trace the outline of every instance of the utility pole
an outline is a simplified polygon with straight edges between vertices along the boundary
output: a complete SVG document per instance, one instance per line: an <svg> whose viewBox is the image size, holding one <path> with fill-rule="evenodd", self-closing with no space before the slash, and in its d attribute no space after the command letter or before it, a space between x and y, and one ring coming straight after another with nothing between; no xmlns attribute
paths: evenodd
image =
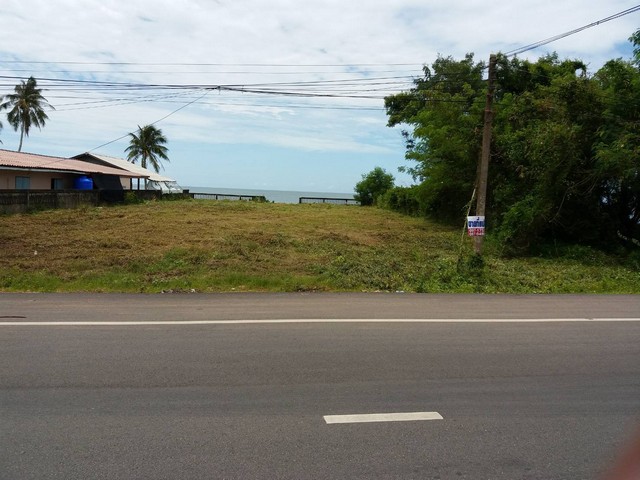
<svg viewBox="0 0 640 480"><path fill-rule="evenodd" d="M477 191L476 215L485 219L486 203L487 181L490 156L490 149L492 134L492 129L493 113L492 109L495 86L495 72L497 57L493 53L490 57L488 75L488 84L485 109L484 114L484 124L482 142L482 149L479 167L478 168ZM474 249L476 254L482 255L483 235L478 235L474 237Z"/></svg>

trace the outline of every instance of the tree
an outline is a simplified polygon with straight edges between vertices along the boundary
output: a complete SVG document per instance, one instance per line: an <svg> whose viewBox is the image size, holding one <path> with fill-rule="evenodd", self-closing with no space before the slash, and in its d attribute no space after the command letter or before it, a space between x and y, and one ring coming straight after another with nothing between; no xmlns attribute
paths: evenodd
<svg viewBox="0 0 640 480"><path fill-rule="evenodd" d="M559 60L556 53L542 57L534 62L498 55L497 75L487 210L488 225L505 246L523 250L552 239L610 246L619 238L639 238L640 227L640 70L628 61L612 60L593 76L587 75L585 63L577 60ZM438 58L431 68L425 66L423 78L416 80L413 89L384 99L390 126L404 124L412 129L403 133L406 140L406 158L417 163L408 170L421 184L414 192L420 210L436 218L462 223L474 186L481 143L483 110L486 90L482 77L484 64L474 62L471 54L458 62L450 58ZM640 33L631 38L640 48Z"/></svg>
<svg viewBox="0 0 640 480"><path fill-rule="evenodd" d="M368 205L373 205L377 203L378 198L389 190L394 187L394 177L383 169L379 167L377 167L367 174L362 175L362 181L358 182L355 187L356 194L354 196L355 200L359 201L363 206Z"/></svg>
<svg viewBox="0 0 640 480"><path fill-rule="evenodd" d="M128 152L127 160L133 163L140 162L141 167L145 168L149 165L158 173L162 167L161 160L169 161L167 154L168 149L165 145L167 141L166 137L162 134L161 130L152 125L148 125L143 127L138 126L137 133L130 133L130 144L124 152ZM146 179L145 181L145 189L146 187Z"/></svg>
<svg viewBox="0 0 640 480"><path fill-rule="evenodd" d="M483 79L484 64L475 62L472 54L467 54L464 60L457 61L450 57L439 57L430 67L424 66L424 77L416 80L414 89L384 98L390 126L404 125L412 127L412 131L403 131L406 142L406 158L418 165L404 169L423 184L417 191L421 205L420 210L436 218L446 220L458 220L464 213L464 206L470 199L474 184L478 156L480 152L485 89Z"/></svg>
<svg viewBox="0 0 640 480"><path fill-rule="evenodd" d="M601 208L604 223L609 231L619 233L621 237L640 239L640 72L632 63L618 59L607 62L597 73L594 79L603 93L603 122L597 133L594 148L596 163L596 172L598 180L595 189L602 199Z"/></svg>
<svg viewBox="0 0 640 480"><path fill-rule="evenodd" d="M503 59L498 78L520 77L518 82L503 85L499 94L492 150L492 169L491 221L504 245L522 250L549 240L562 240L570 242L597 243L609 234L602 228L600 213L601 200L595 190L598 181L593 146L598 131L602 124L602 96L597 85L586 74L586 66L581 62L569 60L560 61L555 54L542 57L535 63L514 59L509 61Z"/></svg>
<svg viewBox="0 0 640 480"><path fill-rule="evenodd" d="M640 29L638 29L629 39L634 46L633 52L634 58L634 62L636 66L640 67Z"/></svg>
<svg viewBox="0 0 640 480"><path fill-rule="evenodd" d="M32 125L41 129L45 124L48 117L44 110L46 108L54 109L41 94L42 89L38 88L36 80L31 76L27 81L23 81L13 89L15 93L11 94L5 95L0 106L0 110L9 110L7 114L7 119L16 132L20 128L20 140L18 150L20 153L22 146L24 137L29 136L29 132Z"/></svg>

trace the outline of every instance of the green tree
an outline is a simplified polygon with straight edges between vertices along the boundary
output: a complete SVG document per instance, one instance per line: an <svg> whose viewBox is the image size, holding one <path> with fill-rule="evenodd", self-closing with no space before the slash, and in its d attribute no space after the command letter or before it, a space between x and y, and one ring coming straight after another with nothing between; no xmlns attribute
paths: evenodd
<svg viewBox="0 0 640 480"><path fill-rule="evenodd" d="M576 60L559 60L555 53L531 62L514 58L498 57L487 215L491 229L507 246L524 249L551 239L607 245L620 236L638 238L640 216L640 71L632 63L619 60L608 62L596 75L588 76L584 62ZM419 204L418 210L437 218L461 221L474 187L481 144L482 123L486 86L483 80L484 64L467 55L462 61L439 57L410 90L384 99L390 126L405 125L406 158L416 163L407 169L421 184L411 192Z"/></svg>
<svg viewBox="0 0 640 480"><path fill-rule="evenodd" d="M422 210L433 217L445 220L456 220L464 216L464 207L472 194L481 142L485 86L483 80L484 63L474 61L473 54L467 54L463 60L457 61L450 57L439 57L430 67L424 66L424 77L416 80L414 88L409 91L384 98L390 126L404 125L413 129L402 131L406 141L406 158L417 164L404 169L423 185L416 192Z"/></svg>
<svg viewBox="0 0 640 480"><path fill-rule="evenodd" d="M166 137L162 134L161 130L152 125L147 125L143 127L138 126L137 133L130 133L130 144L125 150L127 153L127 160L133 163L139 162L143 168L151 167L158 173L162 167L161 160L169 162L169 159L167 155L168 149L165 145L167 141ZM145 181L145 189L146 187L146 179Z"/></svg>
<svg viewBox="0 0 640 480"><path fill-rule="evenodd" d="M640 67L640 29L638 29L629 39L634 46L633 54L634 56L634 62L636 66Z"/></svg>
<svg viewBox="0 0 640 480"><path fill-rule="evenodd" d="M395 186L394 185L394 177L390 174L380 167L376 167L371 172L362 175L362 181L358 182L355 187L355 193L354 198L364 206L373 205L377 203L379 197Z"/></svg>
<svg viewBox="0 0 640 480"><path fill-rule="evenodd" d="M583 63L571 60L559 61L556 54L543 57L534 63L515 59L502 64L498 79L519 76L524 80L508 89L503 86L499 93L492 151L491 180L491 220L504 243L517 248L526 248L551 238L572 241L597 242L602 233L598 216L600 201L594 189L595 160L592 146L602 122L602 99L598 87L586 74L586 68Z"/></svg>
<svg viewBox="0 0 640 480"><path fill-rule="evenodd" d="M34 77L29 77L27 81L23 81L14 88L14 93L10 94L4 96L0 105L0 110L8 110L7 115L8 122L16 131L20 128L20 139L18 151L21 151L24 137L29 135L31 126L35 126L41 129L45 124L48 117L44 109L49 108L54 109L41 94L42 89L37 88L37 83Z"/></svg>
<svg viewBox="0 0 640 480"><path fill-rule="evenodd" d="M603 102L602 124L597 133L594 145L596 182L594 190L601 198L601 213L603 226L610 232L620 233L623 237L640 239L640 71L631 63L618 59L609 61L596 73L595 80L601 89Z"/></svg>

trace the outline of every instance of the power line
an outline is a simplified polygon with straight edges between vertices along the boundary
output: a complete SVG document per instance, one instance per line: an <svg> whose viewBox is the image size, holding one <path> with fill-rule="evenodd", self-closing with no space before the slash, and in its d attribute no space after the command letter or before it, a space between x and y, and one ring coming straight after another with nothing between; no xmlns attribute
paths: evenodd
<svg viewBox="0 0 640 480"><path fill-rule="evenodd" d="M117 89L130 90L171 89L187 90L192 89L205 89L214 90L247 88L252 89L258 88L305 87L316 89L322 87L336 89L333 87L378 86L401 87L414 80L412 76L383 76L385 77L351 78L324 80L277 82L263 82L235 84L208 84L204 83L192 84L144 83L103 81L56 78L39 78L40 85L46 90L63 88L68 90L70 87L88 89L108 89L113 92ZM3 79L14 81L20 77L0 76Z"/></svg>
<svg viewBox="0 0 640 480"><path fill-rule="evenodd" d="M199 101L203 96L212 91L269 96L294 97L315 99L320 98L380 100L389 95L415 86L417 81L423 80L430 84L437 83L447 84L456 82L457 75L466 75L471 72L446 72L430 71L427 79L409 75L363 77L367 72L342 72L300 71L303 67L320 68L345 68L415 67L418 63L379 63L333 64L310 63L305 64L251 63L186 63L100 62L62 61L62 62L11 60L0 62L0 64L29 65L59 65L143 67L228 67L253 69L245 72L201 72L210 74L279 75L338 74L347 78L339 78L311 80L296 80L277 82L250 82L227 84L187 83L152 83L107 81L66 78L39 78L43 89L49 92L67 92L71 95L78 94L67 98L82 99L82 93L104 93L101 99L90 101L63 104L67 110L86 109L125 105L146 102L159 102L170 103L175 97L191 94L195 91L205 91L204 95L188 103L176 111ZM513 56L640 10L639 5L587 25L508 52L504 56ZM177 73L187 74L197 72L154 72L148 71L127 72L123 68L121 73ZM83 73L78 71L49 70L49 73L66 73L70 75ZM10 75L0 75L0 79L13 81L23 78ZM297 68L296 72L280 71L285 68ZM432 99L432 101L454 101L450 99ZM98 72L113 75L119 72ZM370 73L396 72L389 70ZM108 98L115 93L119 98ZM258 71L263 68L276 71ZM140 92L149 92L143 97ZM357 74L362 78L352 78Z"/></svg>
<svg viewBox="0 0 640 480"><path fill-rule="evenodd" d="M158 101L199 90L275 96L317 98L346 98L380 100L387 95L409 87L414 82L414 77L402 76L378 76L365 78L343 78L323 80L276 82L258 82L243 84L180 84L121 82L60 78L40 78L40 84L44 90L50 92L65 91L71 93L92 92L103 92L107 94L119 94L119 98L100 99L93 102L76 102L77 108L69 108L65 110L98 108L102 106L126 105L134 103ZM140 92L157 92L140 97ZM15 78L7 75L0 77L6 80ZM129 95L136 95L132 98L125 98ZM74 104L65 104L69 107L74 107Z"/></svg>
<svg viewBox="0 0 640 480"><path fill-rule="evenodd" d="M370 63L336 64L305 63L291 64L265 63L155 63L133 62L92 62L70 61L38 61L16 60L2 60L2 63L21 64L41 64L64 65L98 65L121 66L162 66L166 67L171 66L214 66L237 67L267 67L271 68L288 67L341 67L345 68L354 67L398 66L411 66L422 65L422 62L404 63Z"/></svg>
<svg viewBox="0 0 640 480"><path fill-rule="evenodd" d="M260 71L242 70L232 71L228 70L218 71L192 70L176 70L172 71L146 70L65 70L40 69L38 70L30 69L10 69L8 68L4 70L16 73L25 73L34 74L41 73L94 74L124 74L131 75L135 74L172 75L248 75L274 76L309 75L315 74L318 75L333 73L361 75L366 72L360 71L349 72L341 71L313 70L305 71ZM368 73L398 73L398 70L377 70L366 71ZM406 72L421 73L422 69L405 69Z"/></svg>
<svg viewBox="0 0 640 480"><path fill-rule="evenodd" d="M213 85L201 84L153 84L133 82L121 82L59 78L55 78L39 77L38 81L57 82L64 84L76 83L86 85L111 86L137 86L148 87L152 86L157 87L161 86L174 88L181 87L193 88L194 87L207 87ZM355 78L342 78L327 80L316 80L288 82L273 82L249 84L252 85L277 85L281 84L285 85L298 84L326 84L344 82L367 82L385 80L410 79L414 77L406 74L399 76L388 76ZM5 79L13 81L25 79L20 76L0 75L0 79Z"/></svg>
<svg viewBox="0 0 640 480"><path fill-rule="evenodd" d="M608 17L570 31L524 46L504 53L505 57L514 56L539 47L567 37L587 29L636 12L640 11L640 5L638 5L617 13Z"/></svg>
<svg viewBox="0 0 640 480"><path fill-rule="evenodd" d="M203 95L196 99L183 105L175 110L171 112L163 117L149 124L150 125L154 125L162 121L181 110L189 106L207 95L209 91L205 91ZM88 154L93 151L116 142L120 140L125 138L131 134L128 133L118 138L93 148L93 149L87 151Z"/></svg>

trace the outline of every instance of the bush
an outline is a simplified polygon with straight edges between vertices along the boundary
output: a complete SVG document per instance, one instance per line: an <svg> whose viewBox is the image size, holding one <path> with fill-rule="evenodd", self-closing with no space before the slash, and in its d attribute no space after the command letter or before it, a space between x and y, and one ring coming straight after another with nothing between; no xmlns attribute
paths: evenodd
<svg viewBox="0 0 640 480"><path fill-rule="evenodd" d="M394 177L383 169L379 167L377 167L367 174L362 176L362 181L356 184L354 199L364 206L377 204L379 198L394 186Z"/></svg>
<svg viewBox="0 0 640 480"><path fill-rule="evenodd" d="M125 191L124 194L124 203L128 205L135 204L140 204L144 202L144 200L134 191Z"/></svg>
<svg viewBox="0 0 640 480"><path fill-rule="evenodd" d="M387 191L379 197L378 206L412 216L419 216L424 214L424 208L422 208L419 198L418 186L414 186L410 187L395 187Z"/></svg>

